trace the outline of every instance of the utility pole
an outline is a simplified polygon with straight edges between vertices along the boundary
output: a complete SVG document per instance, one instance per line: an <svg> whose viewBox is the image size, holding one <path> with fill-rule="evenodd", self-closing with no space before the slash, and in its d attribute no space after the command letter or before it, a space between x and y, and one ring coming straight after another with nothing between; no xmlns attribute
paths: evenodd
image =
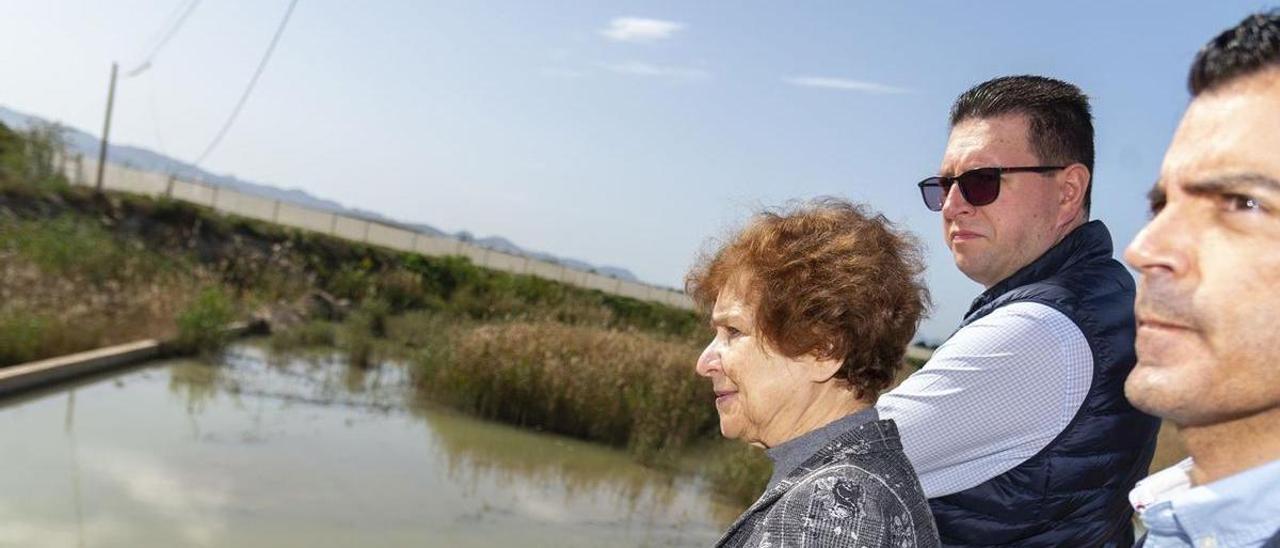
<svg viewBox="0 0 1280 548"><path fill-rule="evenodd" d="M106 159L114 96L116 84L118 67L117 63L113 62L112 66L104 127L102 135L98 160L95 190L98 194L103 191L103 181Z"/></svg>

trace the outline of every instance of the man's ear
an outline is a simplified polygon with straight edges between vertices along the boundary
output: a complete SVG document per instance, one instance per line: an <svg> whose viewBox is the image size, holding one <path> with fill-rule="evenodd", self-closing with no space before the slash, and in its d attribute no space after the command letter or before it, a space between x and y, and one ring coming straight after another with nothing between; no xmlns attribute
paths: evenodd
<svg viewBox="0 0 1280 548"><path fill-rule="evenodd" d="M1057 220L1060 227L1072 222L1078 215L1088 218L1084 211L1084 198L1092 183L1090 170L1082 164L1076 163L1065 168L1061 175L1059 185L1059 216Z"/></svg>

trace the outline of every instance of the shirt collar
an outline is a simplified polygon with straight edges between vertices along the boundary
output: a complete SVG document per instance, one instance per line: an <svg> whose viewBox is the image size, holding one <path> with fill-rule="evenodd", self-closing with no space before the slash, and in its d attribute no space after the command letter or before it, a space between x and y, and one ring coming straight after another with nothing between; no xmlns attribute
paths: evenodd
<svg viewBox="0 0 1280 548"><path fill-rule="evenodd" d="M1259 545L1280 530L1280 459L1201 486L1191 486L1189 474L1193 461L1188 459L1139 482L1129 496L1147 528L1151 538L1169 537L1186 539L1198 545L1209 538L1219 546L1248 546Z"/></svg>
<svg viewBox="0 0 1280 548"><path fill-rule="evenodd" d="M878 420L879 416L876 407L872 406L863 410L847 415L828 424L766 450L767 455L773 463L774 469L766 490L771 489L809 459L842 434L862 424Z"/></svg>

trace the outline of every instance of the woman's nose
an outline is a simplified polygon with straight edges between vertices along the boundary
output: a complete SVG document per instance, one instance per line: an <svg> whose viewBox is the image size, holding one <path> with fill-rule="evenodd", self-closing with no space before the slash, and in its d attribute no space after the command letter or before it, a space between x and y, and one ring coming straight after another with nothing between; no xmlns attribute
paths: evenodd
<svg viewBox="0 0 1280 548"><path fill-rule="evenodd" d="M697 361L695 369L698 375L706 377L710 377L715 372L719 370L719 353L714 339L702 352Z"/></svg>

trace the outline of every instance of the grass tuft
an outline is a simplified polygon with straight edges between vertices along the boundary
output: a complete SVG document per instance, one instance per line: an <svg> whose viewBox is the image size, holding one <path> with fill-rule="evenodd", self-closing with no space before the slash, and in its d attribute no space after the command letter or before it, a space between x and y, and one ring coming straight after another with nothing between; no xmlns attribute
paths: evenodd
<svg viewBox="0 0 1280 548"><path fill-rule="evenodd" d="M334 346L337 339L335 325L329 322L316 320L304 323L284 330L274 331L269 339L269 343L272 349L278 351L284 351L330 347Z"/></svg>
<svg viewBox="0 0 1280 548"><path fill-rule="evenodd" d="M33 314L0 318L0 364L12 364L28 362L40 358L43 344L52 323L48 318Z"/></svg>

